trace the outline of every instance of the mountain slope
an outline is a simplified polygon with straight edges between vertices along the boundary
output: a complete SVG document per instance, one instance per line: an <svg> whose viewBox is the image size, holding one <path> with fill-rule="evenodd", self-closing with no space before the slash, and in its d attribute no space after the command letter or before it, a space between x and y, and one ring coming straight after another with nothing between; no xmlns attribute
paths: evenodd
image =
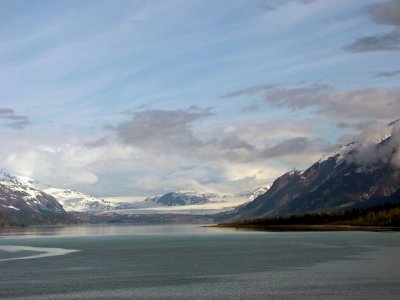
<svg viewBox="0 0 400 300"><path fill-rule="evenodd" d="M200 193L193 191L182 190L175 192L170 192L163 195L150 198L148 198L144 201L154 203L165 206L179 206L199 204L204 204L209 202L209 199L215 197L215 194L204 193Z"/></svg>
<svg viewBox="0 0 400 300"><path fill-rule="evenodd" d="M7 223L11 225L32 224L54 224L74 221L65 211L55 198L33 187L7 181L0 180L0 212Z"/></svg>
<svg viewBox="0 0 400 300"><path fill-rule="evenodd" d="M110 202L105 201L104 199L100 199L90 195L75 191L66 189L51 188L47 188L42 191L54 197L63 207L65 211L72 212L92 212L105 211L109 210L113 208Z"/></svg>
<svg viewBox="0 0 400 300"><path fill-rule="evenodd" d="M229 220L255 218L267 216L286 215L313 212L338 210L355 207L367 207L388 202L400 202L400 169L394 161L398 154L398 145L395 137L389 137L368 149L369 156L366 156L367 151L359 145L352 143L341 148L331 155L320 160L304 171L291 171L276 179L268 191L251 202L238 208L232 212L218 216L217 220Z"/></svg>

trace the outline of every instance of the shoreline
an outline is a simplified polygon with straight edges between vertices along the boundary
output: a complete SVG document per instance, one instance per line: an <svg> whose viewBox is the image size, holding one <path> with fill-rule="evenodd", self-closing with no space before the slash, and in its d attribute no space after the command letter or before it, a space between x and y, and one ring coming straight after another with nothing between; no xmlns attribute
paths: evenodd
<svg viewBox="0 0 400 300"><path fill-rule="evenodd" d="M329 224L317 225L246 225L224 224L219 224L215 225L205 226L207 227L222 228L230 228L238 230L247 231L256 231L279 232L289 232L308 231L312 232L331 231L359 231L382 232L395 232L400 231L400 227L386 226L367 226L345 225L333 225Z"/></svg>

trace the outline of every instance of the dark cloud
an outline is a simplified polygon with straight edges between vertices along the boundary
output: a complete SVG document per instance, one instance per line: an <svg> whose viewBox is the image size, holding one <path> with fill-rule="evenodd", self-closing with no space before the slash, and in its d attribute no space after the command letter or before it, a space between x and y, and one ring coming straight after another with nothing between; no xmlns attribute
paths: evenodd
<svg viewBox="0 0 400 300"><path fill-rule="evenodd" d="M398 119L397 119L393 121L392 121L387 125L390 126L394 126L394 125L398 126L400 123L400 118Z"/></svg>
<svg viewBox="0 0 400 300"><path fill-rule="evenodd" d="M222 95L221 98L228 99L237 97L242 96L247 96L252 95L263 92L274 88L278 85L272 84L264 84L266 85L261 85L248 88L239 90Z"/></svg>
<svg viewBox="0 0 400 300"><path fill-rule="evenodd" d="M24 120L12 122L7 124L8 127L15 129L22 129L26 127L26 126L30 124L30 122L26 119L24 119Z"/></svg>
<svg viewBox="0 0 400 300"><path fill-rule="evenodd" d="M218 143L220 144L220 148L224 150L235 150L242 149L251 152L255 150L255 147L242 139L236 136L231 136L229 137L224 138Z"/></svg>
<svg viewBox="0 0 400 300"><path fill-rule="evenodd" d="M317 114L323 114L334 118L355 119L383 119L385 120L397 118L400 110L400 89L376 88L367 88L356 90L343 92L334 90L330 87L325 85L313 85L308 87L294 88L282 88L270 91L265 98L266 102L274 106L283 107L287 107L295 110L314 107Z"/></svg>
<svg viewBox="0 0 400 300"><path fill-rule="evenodd" d="M353 43L345 47L345 50L352 52L362 52L385 51L395 51L400 50L400 30L396 29L389 32L382 33L360 38Z"/></svg>
<svg viewBox="0 0 400 300"><path fill-rule="evenodd" d="M342 129L347 128L351 128L352 126L352 124L345 122L337 122L336 125L337 128Z"/></svg>
<svg viewBox="0 0 400 300"><path fill-rule="evenodd" d="M396 70L392 71L382 71L373 73L372 77L392 77L396 76L400 74L400 70Z"/></svg>
<svg viewBox="0 0 400 300"><path fill-rule="evenodd" d="M7 108L0 108L0 118L6 117L8 116L13 115L15 114L14 110Z"/></svg>
<svg viewBox="0 0 400 300"><path fill-rule="evenodd" d="M0 119L5 120L7 121L6 126L15 129L21 129L28 125L30 123L27 116L17 115L13 109L7 108L0 108Z"/></svg>
<svg viewBox="0 0 400 300"><path fill-rule="evenodd" d="M200 131L195 124L213 115L211 110L195 107L184 110L164 110L156 109L131 112L130 119L112 128L112 130L124 144L131 145L146 151L150 151L174 154L184 157L190 157L206 161L217 161L221 160L238 162L261 161L271 158L294 161L299 157L304 157L306 153L317 154L322 154L326 145L318 141L302 137L289 139L267 148L263 145L277 138L294 137L298 134L306 134L310 131L307 127L312 126L313 122L274 123L262 122L235 122L231 126L215 127Z"/></svg>
<svg viewBox="0 0 400 300"><path fill-rule="evenodd" d="M285 5L291 2L297 2L305 5L314 2L318 0L262 0L259 2L259 6L264 9L270 11L276 10Z"/></svg>
<svg viewBox="0 0 400 300"><path fill-rule="evenodd" d="M259 111L260 107L261 106L257 103L251 103L251 104L244 106L241 110L241 112L255 112Z"/></svg>
<svg viewBox="0 0 400 300"><path fill-rule="evenodd" d="M400 50L400 0L391 0L391 1L369 5L365 6L365 10L375 23L385 25L396 27L392 31L376 34L359 38L351 44L343 48L346 50L355 53L362 52L385 51L396 51Z"/></svg>
<svg viewBox="0 0 400 300"><path fill-rule="evenodd" d="M307 137L297 137L295 138L287 139L271 147L267 147L261 152L260 156L264 158L273 158L285 156L290 155L298 155L304 153L310 154L317 153L325 152L329 147L328 145L319 140L313 140Z"/></svg>
<svg viewBox="0 0 400 300"><path fill-rule="evenodd" d="M110 144L110 141L108 137L103 137L91 142L84 143L84 147L85 146L89 148L93 148L102 147L102 146Z"/></svg>
<svg viewBox="0 0 400 300"><path fill-rule="evenodd" d="M194 123L212 115L211 109L204 109L196 107L192 107L186 110L177 110L173 111L165 110L149 110L133 112L131 120L122 123L116 127L116 131L123 142L139 147L147 149L152 149L156 150L161 149L165 150L172 149L179 152L202 146L203 142L195 137L191 128Z"/></svg>
<svg viewBox="0 0 400 300"><path fill-rule="evenodd" d="M299 109L315 105L317 105L320 98L328 92L331 88L330 86L321 84L315 84L307 87L291 88L281 88L272 90L267 94L266 99L267 102L275 106L285 106L289 107L293 109Z"/></svg>
<svg viewBox="0 0 400 300"><path fill-rule="evenodd" d="M116 129L113 125L109 124L107 124L103 126L103 129L107 131L114 131Z"/></svg>
<svg viewBox="0 0 400 300"><path fill-rule="evenodd" d="M336 127L342 129L348 128L355 129L359 131L362 131L372 126L376 126L377 122L375 121L362 121L358 122L351 122L353 123L345 122L338 122L336 123Z"/></svg>
<svg viewBox="0 0 400 300"><path fill-rule="evenodd" d="M396 26L400 26L400 0L392 0L392 1L381 3L374 4L366 6L365 10L369 13L376 23Z"/></svg>

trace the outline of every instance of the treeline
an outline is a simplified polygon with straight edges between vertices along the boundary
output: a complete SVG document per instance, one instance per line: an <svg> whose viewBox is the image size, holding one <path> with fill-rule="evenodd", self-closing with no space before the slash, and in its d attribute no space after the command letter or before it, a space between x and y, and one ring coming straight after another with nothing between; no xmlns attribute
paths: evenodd
<svg viewBox="0 0 400 300"><path fill-rule="evenodd" d="M400 204L386 204L370 208L355 208L350 210L329 212L314 213L310 213L298 215L270 217L246 220L241 220L230 223L221 225L244 226L260 226L283 225L342 225L365 226L400 226Z"/></svg>
<svg viewBox="0 0 400 300"><path fill-rule="evenodd" d="M0 228L6 227L7 225L7 223L3 217L1 213L0 214Z"/></svg>

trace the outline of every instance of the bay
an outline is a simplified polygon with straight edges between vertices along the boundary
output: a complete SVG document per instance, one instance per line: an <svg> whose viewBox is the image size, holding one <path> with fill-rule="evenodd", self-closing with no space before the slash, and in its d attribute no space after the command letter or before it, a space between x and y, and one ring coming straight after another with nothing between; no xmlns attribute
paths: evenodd
<svg viewBox="0 0 400 300"><path fill-rule="evenodd" d="M167 225L163 226L127 225L82 225L78 226L42 226L9 230L0 232L0 299L377 299L397 299L400 292L400 234L396 232L246 232L225 228L212 228L195 225Z"/></svg>

